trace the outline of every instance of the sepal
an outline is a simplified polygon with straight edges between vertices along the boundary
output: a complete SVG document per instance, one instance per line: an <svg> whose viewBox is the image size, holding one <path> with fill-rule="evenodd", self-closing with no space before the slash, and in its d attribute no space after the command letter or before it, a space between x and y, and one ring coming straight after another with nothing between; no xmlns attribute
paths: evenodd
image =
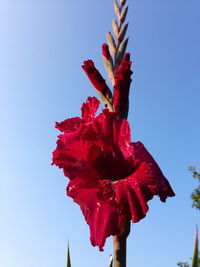
<svg viewBox="0 0 200 267"><path fill-rule="evenodd" d="M129 38L127 37L121 44L119 48L115 59L115 64L117 68L120 64L124 56L127 46Z"/></svg>
<svg viewBox="0 0 200 267"><path fill-rule="evenodd" d="M108 61L103 55L104 66L106 71L108 75L108 77L112 85L114 86L115 82L113 67L113 61L111 57Z"/></svg>
<svg viewBox="0 0 200 267"><path fill-rule="evenodd" d="M122 42L124 38L128 27L128 23L126 23L120 31L118 37L117 38L119 42Z"/></svg>
<svg viewBox="0 0 200 267"><path fill-rule="evenodd" d="M112 56L115 56L116 52L116 46L115 41L111 33L109 31L106 35L109 48L110 52Z"/></svg>
<svg viewBox="0 0 200 267"><path fill-rule="evenodd" d="M114 1L114 8L115 14L116 14L119 19L120 17L120 8L117 1L115 0Z"/></svg>
<svg viewBox="0 0 200 267"><path fill-rule="evenodd" d="M119 30L119 28L116 20L113 18L112 21L112 26L113 32L115 36L118 36Z"/></svg>
<svg viewBox="0 0 200 267"><path fill-rule="evenodd" d="M125 21L128 10L128 5L124 10L122 14L120 16L120 20L122 24L124 21Z"/></svg>

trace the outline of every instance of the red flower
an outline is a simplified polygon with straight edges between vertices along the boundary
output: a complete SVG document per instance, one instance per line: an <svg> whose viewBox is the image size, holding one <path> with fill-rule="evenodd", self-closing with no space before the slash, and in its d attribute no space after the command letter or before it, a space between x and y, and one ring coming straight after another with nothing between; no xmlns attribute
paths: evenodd
<svg viewBox="0 0 200 267"><path fill-rule="evenodd" d="M84 61L84 65L82 65L83 70L84 70L88 77L91 82L95 88L95 89L101 93L105 96L108 94L109 90L109 89L105 81L97 69L96 69L92 60L86 60L88 61Z"/></svg>
<svg viewBox="0 0 200 267"><path fill-rule="evenodd" d="M120 65L117 69L115 75L114 95L114 97L113 104L117 113L121 115L121 114L128 113L129 92L131 81L132 81L130 77L131 77L132 71L130 70L132 62L130 60L130 54L128 53L126 53Z"/></svg>
<svg viewBox="0 0 200 267"><path fill-rule="evenodd" d="M131 143L130 136L130 129L127 120L123 119L119 119L116 113L105 110L96 117L94 117L100 102L94 97L89 97L82 107L82 118L77 118L68 119L60 123L56 123L56 127L64 133L58 136L57 147L53 153L53 163L64 170L64 174L70 179L67 189L67 193L80 207L90 228L91 242L93 246L98 246L101 251L108 236L119 234L121 223L125 220L132 220L132 222L138 222L145 216L148 210L147 202L155 195L159 196L161 201L165 201L167 197L173 197L174 193L167 180L163 175L159 167L152 157L140 142Z"/></svg>

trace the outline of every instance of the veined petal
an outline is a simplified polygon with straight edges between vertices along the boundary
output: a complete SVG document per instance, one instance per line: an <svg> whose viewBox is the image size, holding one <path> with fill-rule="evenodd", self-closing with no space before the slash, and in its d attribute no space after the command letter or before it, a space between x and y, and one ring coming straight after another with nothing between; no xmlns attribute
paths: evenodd
<svg viewBox="0 0 200 267"><path fill-rule="evenodd" d="M148 210L148 206L143 198L138 198L137 193L138 188L137 187L134 182L131 178L127 178L116 182L114 185L116 192L116 202L119 204L120 208L121 214L124 214L128 220L132 220L133 222L137 222L141 220L146 214Z"/></svg>
<svg viewBox="0 0 200 267"><path fill-rule="evenodd" d="M165 202L166 198L169 197L175 196L175 195L172 189L167 180L164 176L158 165L153 158L150 153L149 153L141 142L135 142L137 143L132 143L133 146L135 151L135 156L136 168L135 175L136 179L140 182L141 185L148 184L150 189L151 190L153 194L157 195L160 197L161 201Z"/></svg>
<svg viewBox="0 0 200 267"><path fill-rule="evenodd" d="M97 111L99 107L100 101L95 97L88 97L87 101L86 102L85 104L84 102L81 109L82 113L82 118L86 121L87 121L95 117Z"/></svg>
<svg viewBox="0 0 200 267"><path fill-rule="evenodd" d="M117 141L120 148L123 153L124 157L128 160L132 159L134 156L134 150L131 144L131 137L129 124L127 120L123 119L121 123L120 128L118 132L118 134Z"/></svg>
<svg viewBox="0 0 200 267"><path fill-rule="evenodd" d="M102 193L102 189L98 187L90 188L84 187L79 184L76 179L70 182L67 188L67 192L68 196L72 197L75 202L79 204L86 221L90 228L90 239L93 246L99 246L99 250L103 251L103 247L108 236L117 234L119 232L118 225L118 218L119 220L117 206L114 200L114 193L110 193L110 199L105 199Z"/></svg>
<svg viewBox="0 0 200 267"><path fill-rule="evenodd" d="M59 123L57 121L55 127L56 128L62 132L69 133L77 130L82 123L84 122L83 119L79 118L80 117L77 117L73 118L67 119Z"/></svg>
<svg viewBox="0 0 200 267"><path fill-rule="evenodd" d="M132 81L130 77L131 77L132 71L130 70L132 62L130 60L130 54L126 53L120 65L117 69L115 75L114 95L114 99L113 102L116 112L120 115L124 114L126 109L128 108L129 96L129 92L131 81Z"/></svg>
<svg viewBox="0 0 200 267"><path fill-rule="evenodd" d="M72 142L68 144L67 148L63 146L61 149L56 149L53 153L53 163L57 165L59 168L63 168L64 172L64 173L68 178L72 179L78 176L79 177L83 179L102 179L103 177L101 173L96 169L94 165L97 157L100 152L100 146L97 141L97 143L84 140L73 140Z"/></svg>
<svg viewBox="0 0 200 267"><path fill-rule="evenodd" d="M126 215L128 219L132 219L133 222L137 222L141 220L146 214L149 208L147 204L148 201L153 198L154 195L158 195L160 197L161 201L165 201L167 197L171 197L175 195L172 189L167 180L163 175L159 167L155 161L149 153L141 143L137 142L138 143L132 143L134 150L134 157L135 169L133 173L128 177L113 184L116 190L116 201L120 206L121 212Z"/></svg>

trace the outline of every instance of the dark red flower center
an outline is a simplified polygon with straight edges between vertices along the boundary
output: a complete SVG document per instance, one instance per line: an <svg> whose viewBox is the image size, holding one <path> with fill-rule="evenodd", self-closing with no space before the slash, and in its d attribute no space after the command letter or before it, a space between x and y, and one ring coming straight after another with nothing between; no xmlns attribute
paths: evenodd
<svg viewBox="0 0 200 267"><path fill-rule="evenodd" d="M125 159L121 151L114 150L112 151L107 150L105 151L102 149L98 154L94 162L96 170L105 178L103 179L114 180L119 180L127 177L131 174L133 173L134 169L133 164L132 162Z"/></svg>

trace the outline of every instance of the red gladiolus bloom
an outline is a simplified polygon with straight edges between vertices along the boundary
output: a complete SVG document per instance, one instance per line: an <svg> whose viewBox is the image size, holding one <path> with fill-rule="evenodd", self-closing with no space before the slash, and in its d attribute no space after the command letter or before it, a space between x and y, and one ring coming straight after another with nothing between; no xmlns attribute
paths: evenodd
<svg viewBox="0 0 200 267"><path fill-rule="evenodd" d="M132 220L132 222L137 222L144 218L148 210L147 202L155 195L159 196L161 201L165 201L167 197L173 197L174 193L167 180L163 175L159 167L150 154L140 142L131 143L130 136L130 129L127 120L118 118L117 113L110 112L106 109L96 117L95 115L99 105L99 101L94 97L89 97L82 107L82 118L75 118L67 119L60 123L56 123L56 128L63 132L58 136L57 147L53 153L53 164L63 169L64 173L70 180L67 190L68 196L72 197L75 202L79 204L83 214L90 228L90 238L93 246L98 246L101 251L108 236L119 234L121 223L125 220Z"/></svg>

